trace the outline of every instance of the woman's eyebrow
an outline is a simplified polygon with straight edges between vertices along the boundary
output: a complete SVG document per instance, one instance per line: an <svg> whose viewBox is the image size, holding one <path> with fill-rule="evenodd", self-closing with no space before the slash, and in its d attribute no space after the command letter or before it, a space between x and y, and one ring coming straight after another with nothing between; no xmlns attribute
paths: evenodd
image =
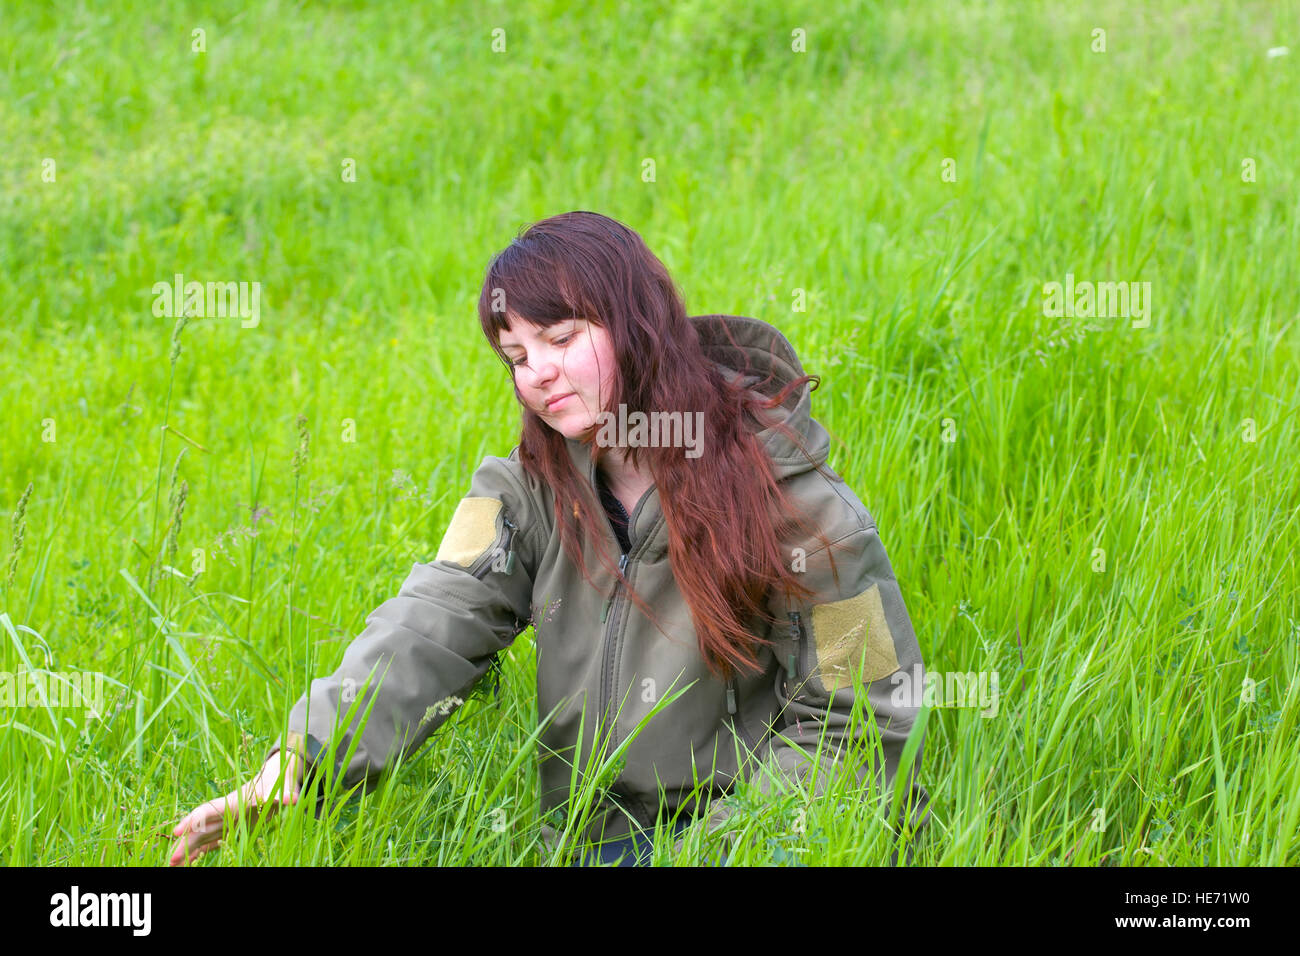
<svg viewBox="0 0 1300 956"><path fill-rule="evenodd" d="M546 329L544 334L565 334L571 331L577 331L577 324L586 320L576 318L561 320L549 329ZM509 348L523 348L522 344L514 342L506 342L498 340L502 350ZM571 322L575 323L574 328L565 328L561 327L567 322Z"/></svg>

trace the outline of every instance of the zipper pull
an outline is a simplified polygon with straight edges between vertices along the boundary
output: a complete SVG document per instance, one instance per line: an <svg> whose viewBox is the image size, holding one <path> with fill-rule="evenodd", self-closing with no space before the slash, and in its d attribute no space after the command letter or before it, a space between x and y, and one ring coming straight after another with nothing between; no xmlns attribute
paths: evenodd
<svg viewBox="0 0 1300 956"><path fill-rule="evenodd" d="M519 529L511 520L508 515L503 512L503 524L508 530L506 560L504 571L505 575L510 575L513 571L515 564L515 556L513 550L513 545L515 534Z"/></svg>
<svg viewBox="0 0 1300 956"><path fill-rule="evenodd" d="M729 714L734 715L737 713L736 690L734 679L728 682L726 694L727 708Z"/></svg>
<svg viewBox="0 0 1300 956"><path fill-rule="evenodd" d="M802 650L802 642L803 638L799 612L792 611L788 613L791 621L791 637L796 643L797 650ZM792 681L796 678L797 658L797 653L793 652L788 655L787 662L787 678Z"/></svg>
<svg viewBox="0 0 1300 956"><path fill-rule="evenodd" d="M616 582L613 590L610 596L605 600L602 611L601 618L602 623L606 622L609 609L621 583L621 579ZM624 552L620 558L618 567L620 576L622 575L626 568L628 561L628 555Z"/></svg>

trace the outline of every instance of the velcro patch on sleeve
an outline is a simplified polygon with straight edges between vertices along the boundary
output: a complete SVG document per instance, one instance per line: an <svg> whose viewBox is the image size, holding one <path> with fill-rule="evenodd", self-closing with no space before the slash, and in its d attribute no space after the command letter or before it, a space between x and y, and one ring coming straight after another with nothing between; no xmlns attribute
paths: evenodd
<svg viewBox="0 0 1300 956"><path fill-rule="evenodd" d="M435 560L453 562L467 568L486 553L496 539L495 519L503 504L498 498L478 497L465 497L459 503L439 547Z"/></svg>
<svg viewBox="0 0 1300 956"><path fill-rule="evenodd" d="M839 601L813 606L812 621L818 663L817 676L828 693L853 686L852 672L863 658L865 669L861 678L865 682L872 682L894 673L899 667L894 641L885 616L878 585L874 584L861 594Z"/></svg>

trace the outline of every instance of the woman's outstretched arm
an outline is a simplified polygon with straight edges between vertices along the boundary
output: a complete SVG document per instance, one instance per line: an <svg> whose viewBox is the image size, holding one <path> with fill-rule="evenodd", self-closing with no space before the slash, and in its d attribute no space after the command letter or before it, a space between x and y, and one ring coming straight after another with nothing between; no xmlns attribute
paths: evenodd
<svg viewBox="0 0 1300 956"><path fill-rule="evenodd" d="M175 828L181 838L173 852L173 864L217 846L227 814L256 814L261 806L295 801L309 775L320 772L330 742L335 743L341 784L346 788L375 781L388 769L397 753L409 756L446 720L490 669L494 655L506 649L530 621L533 583L542 537L538 524L540 499L512 452L511 458L487 457L474 474L469 491L456 508L433 562L415 565L397 593L367 616L365 630L350 644L333 674L314 680L289 713L287 736L269 751L259 776L231 794L198 807ZM281 801L269 775L278 776L280 754L290 753Z"/></svg>
<svg viewBox="0 0 1300 956"><path fill-rule="evenodd" d="M340 760L357 744L340 778L345 788L377 780L399 751L408 757L426 741L488 672L495 654L505 650L529 623L538 546L537 500L525 487L521 466L512 459L486 457L473 477L469 491L456 508L434 561L414 566L397 594L374 610L332 674L312 681L310 691L297 702L288 716L289 748L298 751L308 774L316 771L319 755L311 752L334 738Z"/></svg>

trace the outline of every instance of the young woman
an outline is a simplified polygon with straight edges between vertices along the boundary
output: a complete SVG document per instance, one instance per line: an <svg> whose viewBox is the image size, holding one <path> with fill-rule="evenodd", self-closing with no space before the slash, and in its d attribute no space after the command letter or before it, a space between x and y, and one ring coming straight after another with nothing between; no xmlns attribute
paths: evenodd
<svg viewBox="0 0 1300 956"><path fill-rule="evenodd" d="M523 413L522 440L509 456L483 459L430 564L416 564L397 595L376 609L331 676L316 680L291 712L285 745L273 748L260 775L240 790L197 808L175 827L174 865L219 844L224 812L254 814L297 800L305 773L319 772L329 740L340 755L357 746L341 773L344 786L371 783L400 754L414 753L481 681L520 632L535 624L539 713L547 717L539 754L544 840L552 842L571 788L631 736L617 779L601 782L598 811L582 832L616 856L631 848L645 861L648 830L681 808L680 825L705 809L718 821L736 780L754 778L762 790L812 776L818 794L840 756L870 752L849 722L857 697L879 728L880 755L851 768L861 783L874 773L880 794L892 793L919 695L898 694L892 677L924 678L917 640L873 517L826 461L830 436L809 414L816 378L805 374L788 341L769 324L739 316L689 316L667 270L632 229L597 213L571 212L535 223L491 261L477 308L485 337L508 368ZM921 749L896 784L915 824L927 821L928 793L913 779ZM287 755L282 790L276 792L281 752Z"/></svg>

